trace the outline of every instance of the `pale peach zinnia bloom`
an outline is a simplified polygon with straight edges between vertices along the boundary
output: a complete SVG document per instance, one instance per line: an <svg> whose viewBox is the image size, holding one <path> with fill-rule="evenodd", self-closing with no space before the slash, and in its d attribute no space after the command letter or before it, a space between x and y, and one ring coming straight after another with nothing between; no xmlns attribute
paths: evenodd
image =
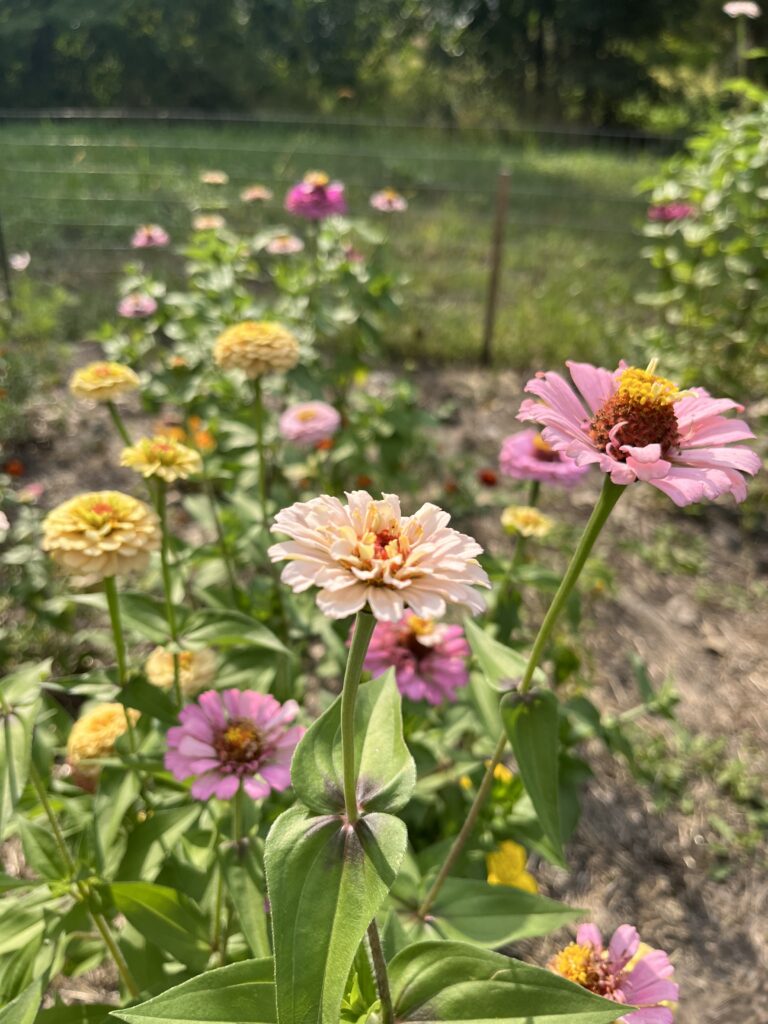
<svg viewBox="0 0 768 1024"><path fill-rule="evenodd" d="M443 616L449 603L463 605L475 613L483 612L485 601L473 588L479 586L491 588L487 575L476 560L482 549L474 539L449 527L450 515L428 502L412 516L402 516L398 497L387 493L378 501L365 491L347 492L347 504L327 495L293 505L277 513L272 531L287 534L292 540L271 546L268 553L273 561L289 560L280 578L296 592L302 592L313 586L320 588L316 604L330 618L343 618L368 606L377 619L397 623L408 605L418 617L433 618Z"/></svg>

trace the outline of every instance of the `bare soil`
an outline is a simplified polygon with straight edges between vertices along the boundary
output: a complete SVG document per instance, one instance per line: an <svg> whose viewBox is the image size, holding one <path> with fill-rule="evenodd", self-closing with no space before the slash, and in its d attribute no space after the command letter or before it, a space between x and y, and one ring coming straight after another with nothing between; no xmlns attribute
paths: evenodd
<svg viewBox="0 0 768 1024"><path fill-rule="evenodd" d="M710 506L694 516L682 512L650 487L636 486L620 501L598 545L615 574L616 587L594 603L586 620L585 636L594 702L619 711L638 703L628 656L633 650L645 659L655 684L671 676L681 697L677 719L691 734L726 739L726 757L747 762L755 775L766 778L768 719L768 553L765 510L748 532L732 506ZM768 1021L768 876L766 843L756 850L734 850L726 878L714 881L712 810L737 827L740 815L707 774L691 782L692 808L657 810L650 788L635 781L625 764L596 745L586 752L594 774L585 791L581 823L569 848L570 874L542 863L534 866L544 893L585 908L606 932L625 921L634 923L647 941L670 952L681 987L680 1024L758 1024ZM46 507L86 489L135 486L130 472L115 468L120 447L105 417L72 402L63 389L46 397L32 412L37 443L22 453L30 478L46 481ZM431 370L420 377L428 406L455 401L458 413L441 429L440 442L445 450L463 453L470 465L495 466L501 438L518 428L514 418L519 402L520 378L511 372L462 369ZM649 564L642 547L652 543L660 526L669 527L682 546L704 554L703 571L683 573ZM546 511L574 525L585 521L600 482L593 476L571 494L548 491L542 501ZM495 515L479 515L474 525L483 541L503 542ZM548 940L521 944L520 952L542 963L558 943ZM104 999L103 976L76 983ZM126 413L129 429L138 434L149 422ZM96 353L84 345L77 352L77 363L94 358Z"/></svg>

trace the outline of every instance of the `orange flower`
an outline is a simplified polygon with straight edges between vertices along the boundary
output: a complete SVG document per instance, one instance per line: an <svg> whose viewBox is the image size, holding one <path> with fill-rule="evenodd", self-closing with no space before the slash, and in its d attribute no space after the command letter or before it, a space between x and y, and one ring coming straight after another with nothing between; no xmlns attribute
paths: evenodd
<svg viewBox="0 0 768 1024"><path fill-rule="evenodd" d="M3 467L4 472L13 477L21 477L26 471L24 463L19 458L12 458L5 463Z"/></svg>

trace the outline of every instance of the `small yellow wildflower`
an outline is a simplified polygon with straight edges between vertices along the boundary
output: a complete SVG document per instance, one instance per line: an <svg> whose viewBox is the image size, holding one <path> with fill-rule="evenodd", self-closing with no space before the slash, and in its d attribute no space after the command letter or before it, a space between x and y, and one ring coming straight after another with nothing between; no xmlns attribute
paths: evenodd
<svg viewBox="0 0 768 1024"><path fill-rule="evenodd" d="M538 886L534 877L525 868L527 860L527 854L524 847L510 840L505 840L500 844L499 849L486 855L487 875L488 883L494 885L506 885L533 893L538 892Z"/></svg>
<svg viewBox="0 0 768 1024"><path fill-rule="evenodd" d="M101 703L84 712L73 725L67 741L67 761L73 770L75 782L88 789L100 770L98 765L84 765L80 762L108 757L113 753L116 742L128 729L127 715L133 725L141 715L136 709L125 709L121 703Z"/></svg>
<svg viewBox="0 0 768 1024"><path fill-rule="evenodd" d="M197 451L166 436L155 436L151 438L143 438L133 445L124 449L121 455L121 465L134 469L146 478L157 476L168 484L178 479L184 479L202 470L202 459Z"/></svg>
<svg viewBox="0 0 768 1024"><path fill-rule="evenodd" d="M516 534L526 537L542 538L547 536L554 527L553 519L538 511L535 507L527 506L509 506L503 510L501 517L501 523L505 531L510 534Z"/></svg>
<svg viewBox="0 0 768 1024"><path fill-rule="evenodd" d="M185 696L194 696L211 683L216 673L216 656L213 650L206 648L195 652L187 651L179 653L179 679L182 691ZM174 679L174 664L172 652L158 646L151 652L145 663L145 672L150 683L163 689L171 689Z"/></svg>

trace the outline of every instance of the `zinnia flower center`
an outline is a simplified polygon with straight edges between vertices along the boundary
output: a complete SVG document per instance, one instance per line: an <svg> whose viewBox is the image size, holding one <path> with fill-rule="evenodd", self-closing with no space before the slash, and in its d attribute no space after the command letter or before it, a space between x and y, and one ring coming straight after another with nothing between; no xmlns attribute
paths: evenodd
<svg viewBox="0 0 768 1024"><path fill-rule="evenodd" d="M253 723L245 719L232 719L226 727L219 732L214 741L214 747L217 755L222 763L233 763L241 764L253 761L259 756L263 748L262 735Z"/></svg>
<svg viewBox="0 0 768 1024"><path fill-rule="evenodd" d="M316 410L312 409L305 409L296 413L296 418L303 422L308 422L316 418L317 414Z"/></svg>
<svg viewBox="0 0 768 1024"><path fill-rule="evenodd" d="M607 953L597 953L590 944L579 944L572 942L548 961L550 969L571 981L601 996L618 1001L624 1001L618 988L622 973L611 968L607 960Z"/></svg>
<svg viewBox="0 0 768 1024"><path fill-rule="evenodd" d="M534 455L537 460L547 462L555 462L559 460L560 456L543 438L540 434L536 434L533 440Z"/></svg>
<svg viewBox="0 0 768 1024"><path fill-rule="evenodd" d="M113 505L107 502L96 502L88 508L83 510L83 517L89 526L100 527L105 525L116 517L117 513Z"/></svg>
<svg viewBox="0 0 768 1024"><path fill-rule="evenodd" d="M652 444L660 444L663 458L678 446L679 430L673 404L684 395L674 383L653 373L654 363L646 370L628 368L620 376L616 393L604 403L588 424L588 433L595 446L620 461L626 458L621 446L642 447Z"/></svg>
<svg viewBox="0 0 768 1024"><path fill-rule="evenodd" d="M314 190L320 190L325 188L329 183L329 176L323 172L308 172L304 178L304 183Z"/></svg>

